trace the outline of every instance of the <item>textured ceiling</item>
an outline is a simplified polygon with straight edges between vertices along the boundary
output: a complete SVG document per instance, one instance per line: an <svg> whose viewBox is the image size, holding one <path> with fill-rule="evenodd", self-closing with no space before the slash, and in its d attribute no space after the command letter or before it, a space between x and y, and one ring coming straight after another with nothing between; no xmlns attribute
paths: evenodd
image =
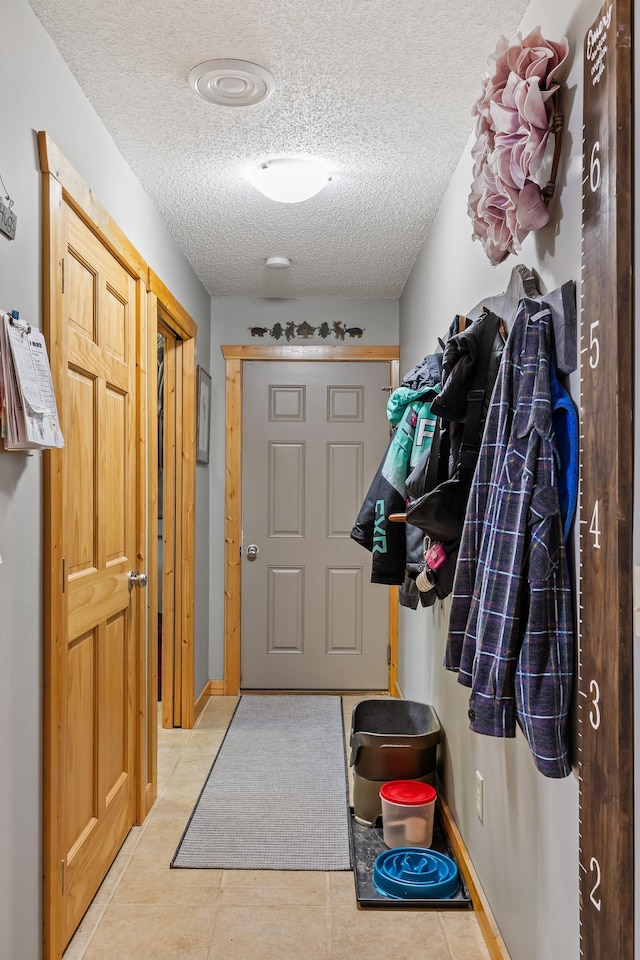
<svg viewBox="0 0 640 960"><path fill-rule="evenodd" d="M470 109L498 35L514 34L528 0L235 0L30 0L31 5L211 296L398 298L472 128ZM265 102L240 109L207 104L190 89L186 78L197 63L216 58L251 60L269 69L277 81L274 93ZM277 204L262 197L243 177L245 169L276 155L318 156L329 162L333 180L317 197L300 204ZM293 260L290 270L267 270L264 258L283 253Z"/></svg>

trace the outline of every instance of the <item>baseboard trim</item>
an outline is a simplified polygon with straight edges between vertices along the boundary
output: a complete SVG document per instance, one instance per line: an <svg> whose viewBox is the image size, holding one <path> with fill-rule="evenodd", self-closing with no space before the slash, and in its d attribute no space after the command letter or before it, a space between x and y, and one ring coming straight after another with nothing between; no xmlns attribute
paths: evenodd
<svg viewBox="0 0 640 960"><path fill-rule="evenodd" d="M482 891L474 868L459 830L448 805L444 799L438 783L438 805L442 821L455 855L460 870L470 895L477 920L492 960L510 960L508 952L505 946L485 897Z"/></svg>
<svg viewBox="0 0 640 960"><path fill-rule="evenodd" d="M205 684L201 692L195 702L194 711L194 723L204 708L209 697L223 694L224 680L208 680Z"/></svg>
<svg viewBox="0 0 640 960"><path fill-rule="evenodd" d="M194 723L198 718L204 707L210 695L209 690L209 682L206 682L195 702L194 709Z"/></svg>

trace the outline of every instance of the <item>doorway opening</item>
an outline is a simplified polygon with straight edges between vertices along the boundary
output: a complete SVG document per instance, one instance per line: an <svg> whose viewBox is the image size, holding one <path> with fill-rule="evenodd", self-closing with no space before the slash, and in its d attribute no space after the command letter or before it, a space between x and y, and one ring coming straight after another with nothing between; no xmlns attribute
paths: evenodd
<svg viewBox="0 0 640 960"><path fill-rule="evenodd" d="M242 520L243 364L254 361L341 361L351 363L362 361L384 361L390 363L391 387L398 386L399 368L399 349L393 346L352 347L306 346L302 352L300 348L283 346L225 345L221 349L226 362L226 454L225 535L225 629L224 694L229 695L239 694L241 683L241 664L242 526ZM388 690L393 696L398 695L397 680L397 632L398 628L397 587L389 587L387 664Z"/></svg>
<svg viewBox="0 0 640 960"><path fill-rule="evenodd" d="M150 568L156 574L154 588L149 595L149 723L153 723L159 709L163 728L192 727L194 722L194 574L195 552L195 343L196 325L157 278L151 274L149 302L149 373L156 387L150 391L150 451L149 464L150 508Z"/></svg>
<svg viewBox="0 0 640 960"><path fill-rule="evenodd" d="M158 512L158 614L157 619L158 647L158 700L161 705L162 727L167 728L182 726L182 642L183 638L182 595L178 588L183 529L178 521L177 504L181 501L183 480L181 438L181 426L183 411L182 342L168 326L160 320L163 310L159 307L159 317L157 338L158 350Z"/></svg>

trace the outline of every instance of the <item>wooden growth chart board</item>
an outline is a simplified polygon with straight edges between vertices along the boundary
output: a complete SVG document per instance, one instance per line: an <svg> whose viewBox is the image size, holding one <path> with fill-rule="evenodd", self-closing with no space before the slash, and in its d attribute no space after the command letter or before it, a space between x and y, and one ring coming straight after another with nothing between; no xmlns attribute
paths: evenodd
<svg viewBox="0 0 640 960"><path fill-rule="evenodd" d="M633 808L633 591L632 587L633 461L633 207L632 14L633 0L604 3L584 40L583 177L580 398L581 413L578 716L578 745L580 809L580 953L584 960L634 960Z"/></svg>

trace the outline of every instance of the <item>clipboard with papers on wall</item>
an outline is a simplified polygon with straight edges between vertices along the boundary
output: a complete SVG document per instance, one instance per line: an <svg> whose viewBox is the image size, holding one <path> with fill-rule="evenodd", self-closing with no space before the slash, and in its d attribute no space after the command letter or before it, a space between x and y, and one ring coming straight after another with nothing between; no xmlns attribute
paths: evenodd
<svg viewBox="0 0 640 960"><path fill-rule="evenodd" d="M0 434L6 450L31 450L55 448L64 446L52 381L46 344L41 330L20 319L18 312L6 313L0 310Z"/></svg>

